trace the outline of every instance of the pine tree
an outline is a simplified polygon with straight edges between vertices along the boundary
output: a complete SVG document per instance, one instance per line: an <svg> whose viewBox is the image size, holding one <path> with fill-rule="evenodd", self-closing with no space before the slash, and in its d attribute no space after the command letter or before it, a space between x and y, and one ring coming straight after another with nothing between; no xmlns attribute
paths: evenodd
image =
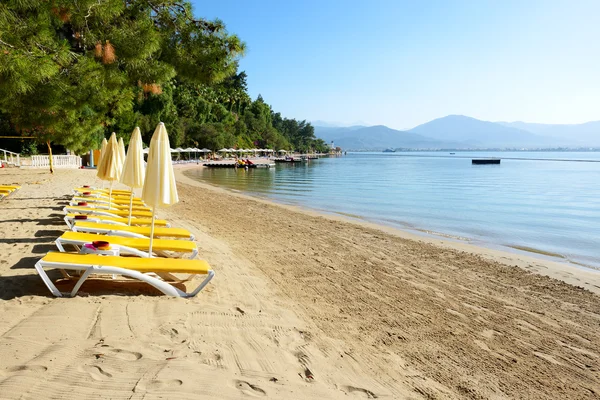
<svg viewBox="0 0 600 400"><path fill-rule="evenodd" d="M107 0L103 1L91 0L7 0L0 3L0 111L6 113L18 130L37 137L43 142L60 144L78 153L97 147L106 130L121 118L130 116L135 100L143 96L160 94L165 86L176 77L182 81L197 84L210 84L221 81L237 71L237 58L244 52L244 44L234 35L228 34L220 21L213 22L194 18L190 3L178 0Z"/></svg>

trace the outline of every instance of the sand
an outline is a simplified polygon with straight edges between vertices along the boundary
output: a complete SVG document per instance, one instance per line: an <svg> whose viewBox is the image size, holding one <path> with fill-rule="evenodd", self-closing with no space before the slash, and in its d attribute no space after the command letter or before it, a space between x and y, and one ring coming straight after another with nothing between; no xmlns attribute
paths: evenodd
<svg viewBox="0 0 600 400"><path fill-rule="evenodd" d="M59 170L52 176L43 170L0 169L0 184L21 183L23 189L0 203L0 399L74 398L150 399L161 398L230 398L261 397L277 399L372 398L429 399L488 399L511 398L542 399L589 399L600 397L599 359L600 337L600 273L546 260L437 239L415 236L404 232L276 204L194 182L176 170L181 203L157 215L194 232L202 259L207 259L217 273L210 285L193 299L168 298L139 283L86 282L76 298L52 298L33 268L35 261L53 248L53 239L66 229L61 210L73 186L95 182L93 170Z"/></svg>

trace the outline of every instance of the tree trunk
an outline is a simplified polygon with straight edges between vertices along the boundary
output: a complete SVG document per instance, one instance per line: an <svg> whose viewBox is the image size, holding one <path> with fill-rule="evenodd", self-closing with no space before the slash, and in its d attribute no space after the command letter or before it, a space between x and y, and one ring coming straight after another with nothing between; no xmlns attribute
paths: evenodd
<svg viewBox="0 0 600 400"><path fill-rule="evenodd" d="M49 154L49 162L50 172L52 175L54 171L53 166L53 159L52 152L50 144L50 141L47 141L46 143L48 148Z"/></svg>

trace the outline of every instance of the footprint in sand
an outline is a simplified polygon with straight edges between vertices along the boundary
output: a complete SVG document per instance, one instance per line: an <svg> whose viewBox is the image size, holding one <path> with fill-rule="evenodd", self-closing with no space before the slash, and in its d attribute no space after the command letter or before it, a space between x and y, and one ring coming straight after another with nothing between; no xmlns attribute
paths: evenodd
<svg viewBox="0 0 600 400"><path fill-rule="evenodd" d="M348 393L353 393L362 394L364 398L373 399L379 398L378 397L378 396L370 390L358 387L351 386L347 385L349 386L344 386L344 390Z"/></svg>
<svg viewBox="0 0 600 400"><path fill-rule="evenodd" d="M80 367L80 370L87 373L93 379L97 381L100 381L112 378L112 374L109 373L104 370L100 367L95 365L89 366L90 365L85 365Z"/></svg>
<svg viewBox="0 0 600 400"><path fill-rule="evenodd" d="M260 396L264 396L266 395L266 391L261 388L246 381L238 380L236 380L235 383L236 387L245 394L251 396L257 397Z"/></svg>
<svg viewBox="0 0 600 400"><path fill-rule="evenodd" d="M168 380L154 380L148 383L146 389L148 391L154 391L171 388L179 386L181 386L184 382L178 379L170 379Z"/></svg>
<svg viewBox="0 0 600 400"><path fill-rule="evenodd" d="M141 353L120 349L107 349L106 351L106 355L115 357L115 358L126 361L134 361L138 360L143 357Z"/></svg>
<svg viewBox="0 0 600 400"><path fill-rule="evenodd" d="M17 372L34 373L41 373L46 372L48 368L44 366L38 365L19 365L21 366L17 366L9 368L8 371L13 373Z"/></svg>

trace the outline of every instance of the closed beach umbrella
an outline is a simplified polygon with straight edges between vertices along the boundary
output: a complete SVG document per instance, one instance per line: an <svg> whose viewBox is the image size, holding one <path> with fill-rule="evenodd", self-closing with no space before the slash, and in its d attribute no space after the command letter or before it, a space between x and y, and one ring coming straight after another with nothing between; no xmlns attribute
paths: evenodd
<svg viewBox="0 0 600 400"><path fill-rule="evenodd" d="M101 158L101 162L98 166L97 175L101 180L110 181L109 202L110 203L112 195L112 186L114 182L119 180L121 175L123 163L120 157L118 146L118 142L116 138L116 134L113 132L108 142L104 153Z"/></svg>
<svg viewBox="0 0 600 400"><path fill-rule="evenodd" d="M170 145L168 135L164 123L160 122L157 127L152 137L149 150L146 174L141 197L144 202L152 208L152 217L149 252L149 256L152 257L152 248L154 233L155 212L157 207L167 207L177 203L179 201L177 191L170 151Z"/></svg>
<svg viewBox="0 0 600 400"><path fill-rule="evenodd" d="M100 152L99 161L98 159L97 166L99 166L106 149L107 143L108 143L106 138L103 138L101 145Z"/></svg>
<svg viewBox="0 0 600 400"><path fill-rule="evenodd" d="M124 163L126 156L125 146L124 143L123 138L119 138L118 141L118 146L120 158L122 163Z"/></svg>
<svg viewBox="0 0 600 400"><path fill-rule="evenodd" d="M131 135L122 173L119 181L131 188L128 225L131 225L132 204L134 193L134 188L142 188L144 184L145 172L144 160L142 148L142 139L139 127L136 127Z"/></svg>
<svg viewBox="0 0 600 400"><path fill-rule="evenodd" d="M103 138L101 145L100 151L100 155L98 160L96 164L97 168L99 168L102 158L106 150L107 143L107 139L105 138ZM104 180L102 183L102 188L104 188Z"/></svg>

